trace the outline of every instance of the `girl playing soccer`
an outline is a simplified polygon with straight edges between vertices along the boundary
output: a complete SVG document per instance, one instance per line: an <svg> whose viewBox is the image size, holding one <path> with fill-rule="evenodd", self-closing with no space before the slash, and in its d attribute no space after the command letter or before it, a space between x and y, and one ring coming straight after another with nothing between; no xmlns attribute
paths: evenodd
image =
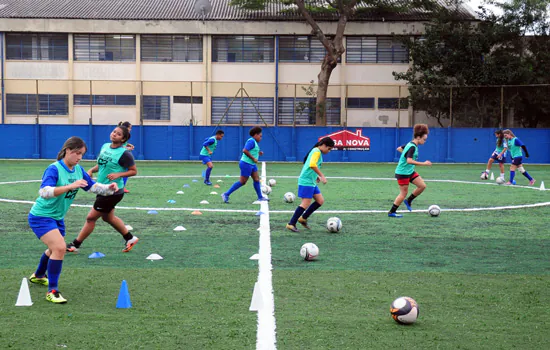
<svg viewBox="0 0 550 350"><path fill-rule="evenodd" d="M247 141L242 151L242 156L239 165L241 173L239 181L235 182L228 191L220 195L225 203L229 203L229 196L235 191L244 185L245 185L249 177L253 178L253 184L259 201L266 201L270 200L262 195L261 188L257 165L258 161L258 157L264 155L258 144L262 138L262 127L253 127L249 132L250 137Z"/></svg>
<svg viewBox="0 0 550 350"><path fill-rule="evenodd" d="M85 142L77 137L70 137L64 144L57 157L57 161L47 167L43 175L38 198L30 211L28 218L29 225L35 234L48 248L42 255L37 269L29 278L30 282L48 286L48 291L45 299L54 303L66 303L67 301L59 292L58 285L65 253L65 244L64 240L65 232L64 217L80 188L101 195L110 195L118 190L117 184L104 185L94 182L78 163L79 163L87 149Z"/></svg>
<svg viewBox="0 0 550 350"><path fill-rule="evenodd" d="M327 154L331 151L335 144L333 140L329 137L324 137L318 142L314 146L306 155L304 159L304 163L298 181L298 196L302 199L301 203L296 209L290 221L285 227L292 232L299 232L296 226L297 221L308 230L310 227L307 222L308 217L316 210L323 205L324 199L318 186L317 183L321 182L326 185L327 180L320 170L321 165L323 161L322 154ZM312 199L316 200L312 203Z"/></svg>
<svg viewBox="0 0 550 350"><path fill-rule="evenodd" d="M127 128L122 126L117 126L110 135L111 143L107 143L103 145L97 160L98 164L87 172L90 176L95 172L99 172L97 182L105 184L117 183L119 190L111 196L97 196L93 207L88 214L85 223L78 236L72 243L68 243L66 247L67 251L77 253L82 243L94 230L97 219L101 218L108 223L123 236L126 242L123 252L129 252L138 241L138 237L134 237L128 230L121 219L114 215L115 206L122 200L124 194L123 190L124 186L123 177L129 177L137 175L137 169L132 154L124 147L124 143L130 138L130 134Z"/></svg>
<svg viewBox="0 0 550 350"><path fill-rule="evenodd" d="M516 183L514 179L515 175L515 170L518 169L529 181L529 185L533 185L535 181L524 168L522 163L523 155L522 148L525 153L527 159L529 156L529 154L526 147L514 134L511 130L507 129L508 130L504 130L504 136L507 140L508 146L512 159L512 163L510 167L510 178L506 185L515 185Z"/></svg>
<svg viewBox="0 0 550 350"><path fill-rule="evenodd" d="M218 142L223 139L224 135L224 131L218 130L215 136L210 137L206 139L200 152L199 159L202 160L202 163L207 165L207 168L205 172L204 179L205 177L204 184L209 186L213 184L210 181L210 175L213 168L213 164L211 158L210 158L216 149Z"/></svg>
<svg viewBox="0 0 550 350"><path fill-rule="evenodd" d="M132 125L130 122L126 121L124 122L120 122L119 121L118 126L123 126L127 128L129 133L131 134L132 126ZM133 151L135 147L134 146L134 145L127 142L126 142L122 145L129 151ZM129 193L129 191L126 187L128 177L124 177L123 179L124 185L124 193Z"/></svg>
<svg viewBox="0 0 550 350"><path fill-rule="evenodd" d="M502 130L497 130L495 133L495 137L497 138L496 143L496 147L487 163L487 167L484 173L486 174L486 178L488 178L491 167L494 161L498 161L500 170L500 176L503 181L505 175L504 170L504 164L506 161L506 154L508 149L507 140L504 139L504 134Z"/></svg>
<svg viewBox="0 0 550 350"><path fill-rule="evenodd" d="M421 165L432 166L431 162L427 160L423 162L419 162L416 160L418 157L418 145L425 144L429 131L427 124L416 124L414 127L413 136L413 140L406 145L402 152L397 166L395 171L395 175L400 189L400 193L396 198L393 205L388 214L389 217L394 217L401 218L403 215L395 213L397 210L401 203L404 202L408 210L412 211L411 205L413 200L425 190L426 186L423 180L418 173L415 172L415 165ZM410 196L406 200L405 198L408 193L409 183L411 182L417 187Z"/></svg>

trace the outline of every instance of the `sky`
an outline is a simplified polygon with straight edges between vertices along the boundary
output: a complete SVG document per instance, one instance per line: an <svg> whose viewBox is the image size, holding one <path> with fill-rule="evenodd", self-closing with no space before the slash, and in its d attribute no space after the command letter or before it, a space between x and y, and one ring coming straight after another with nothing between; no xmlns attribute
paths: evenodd
<svg viewBox="0 0 550 350"><path fill-rule="evenodd" d="M478 6L482 5L485 2L482 0L466 0L465 3L470 6L473 10L477 12L478 10ZM484 5L488 8L493 10L494 12L496 9L496 7L488 5Z"/></svg>

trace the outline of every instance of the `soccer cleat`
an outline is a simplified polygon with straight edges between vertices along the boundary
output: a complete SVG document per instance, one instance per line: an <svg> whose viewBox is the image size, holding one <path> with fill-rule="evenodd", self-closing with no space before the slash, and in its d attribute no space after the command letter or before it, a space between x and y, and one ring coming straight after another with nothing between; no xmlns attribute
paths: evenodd
<svg viewBox="0 0 550 350"><path fill-rule="evenodd" d="M76 247L73 242L66 244L66 251L69 252L77 253L79 252L79 248Z"/></svg>
<svg viewBox="0 0 550 350"><path fill-rule="evenodd" d="M206 180L204 182L205 185L211 186L212 184L210 181Z"/></svg>
<svg viewBox="0 0 550 350"><path fill-rule="evenodd" d="M121 251L124 252L130 252L137 243L139 240L139 238L134 236L133 238L127 241L126 240L125 248Z"/></svg>
<svg viewBox="0 0 550 350"><path fill-rule="evenodd" d="M301 216L298 220L298 221L304 228L308 229L312 228L308 225L307 220L308 219L305 219L302 217Z"/></svg>
<svg viewBox="0 0 550 350"><path fill-rule="evenodd" d="M258 201L263 202L261 201L265 201L269 202L270 200L270 199L266 197L261 197L263 198L258 198Z"/></svg>
<svg viewBox="0 0 550 350"><path fill-rule="evenodd" d="M537 180L533 179L529 181L529 185L531 185L531 186L535 184L536 181Z"/></svg>
<svg viewBox="0 0 550 350"><path fill-rule="evenodd" d="M221 196L222 200L223 198L224 203L229 203L229 197L226 193L222 193Z"/></svg>
<svg viewBox="0 0 550 350"><path fill-rule="evenodd" d="M58 304L62 304L67 303L67 300L61 296L60 292L57 290L50 290L46 295L46 300Z"/></svg>
<svg viewBox="0 0 550 350"><path fill-rule="evenodd" d="M130 191L128 189L124 188L124 193L130 193Z"/></svg>
<svg viewBox="0 0 550 350"><path fill-rule="evenodd" d="M299 231L296 227L295 225L288 224L287 223L286 228L289 230L293 232L299 232Z"/></svg>
<svg viewBox="0 0 550 350"><path fill-rule="evenodd" d="M402 214L392 213L388 213L388 217L402 218L403 216Z"/></svg>
<svg viewBox="0 0 550 350"><path fill-rule="evenodd" d="M46 276L42 277L37 277L34 273L30 276L29 281L32 283L48 286L49 284L48 278Z"/></svg>
<svg viewBox="0 0 550 350"><path fill-rule="evenodd" d="M412 211L412 207L407 199L406 199L403 201L409 211Z"/></svg>

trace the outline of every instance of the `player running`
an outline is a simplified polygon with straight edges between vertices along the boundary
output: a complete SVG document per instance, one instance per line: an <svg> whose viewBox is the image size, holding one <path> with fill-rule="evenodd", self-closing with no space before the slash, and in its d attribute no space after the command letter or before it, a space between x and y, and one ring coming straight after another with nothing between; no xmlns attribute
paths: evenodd
<svg viewBox="0 0 550 350"><path fill-rule="evenodd" d="M534 185L536 180L530 176L528 172L524 168L522 163L523 161L523 154L522 149L525 153L526 158L529 158L529 153L526 147L519 138L517 138L511 130L508 129L503 132L508 144L508 148L510 152L512 160L512 163L510 167L510 178L506 185L515 185L516 183L514 179L515 175L515 170L518 169L529 181L529 185Z"/></svg>
<svg viewBox="0 0 550 350"><path fill-rule="evenodd" d="M224 136L224 131L218 130L215 135L206 139L202 146L203 146L200 152L199 158L203 164L206 164L207 168L205 172L204 180L204 184L209 186L212 185L210 178L211 172L213 168L213 164L211 158L212 154L213 154L217 147L218 141L222 140Z"/></svg>

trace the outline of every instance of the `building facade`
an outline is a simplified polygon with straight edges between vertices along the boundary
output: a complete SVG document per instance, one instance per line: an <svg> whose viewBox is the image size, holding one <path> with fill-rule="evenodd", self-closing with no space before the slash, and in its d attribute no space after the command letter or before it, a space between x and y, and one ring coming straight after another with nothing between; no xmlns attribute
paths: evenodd
<svg viewBox="0 0 550 350"><path fill-rule="evenodd" d="M94 2L75 0L68 7L63 0L6 0L0 7L0 33L2 56L2 124L112 124L122 120L145 125L202 125L229 124L310 125L315 123L315 85L325 51L321 43L311 35L311 27L289 5L271 4L263 11L245 11L229 5L229 0L213 0L213 10L203 17L194 10L194 1L176 0L136 1L120 0ZM331 77L327 103L327 124L354 126L410 126L412 111L407 102L408 91L404 84L395 80L392 73L407 71L410 59L402 41L422 34L428 14L412 12L389 18L367 15L348 22L344 43L346 51ZM335 33L337 24L334 18L319 19L320 26L327 36ZM464 17L474 17L465 8Z"/></svg>

